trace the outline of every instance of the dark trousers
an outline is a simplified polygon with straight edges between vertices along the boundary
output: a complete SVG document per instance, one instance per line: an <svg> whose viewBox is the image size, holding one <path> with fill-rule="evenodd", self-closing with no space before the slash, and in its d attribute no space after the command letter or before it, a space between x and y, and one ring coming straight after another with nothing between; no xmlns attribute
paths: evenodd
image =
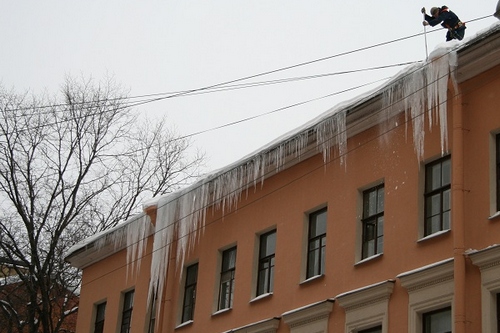
<svg viewBox="0 0 500 333"><path fill-rule="evenodd" d="M462 40L464 38L465 32L466 27L464 26L461 27L453 30L448 30L446 37L446 41L450 41L454 39Z"/></svg>

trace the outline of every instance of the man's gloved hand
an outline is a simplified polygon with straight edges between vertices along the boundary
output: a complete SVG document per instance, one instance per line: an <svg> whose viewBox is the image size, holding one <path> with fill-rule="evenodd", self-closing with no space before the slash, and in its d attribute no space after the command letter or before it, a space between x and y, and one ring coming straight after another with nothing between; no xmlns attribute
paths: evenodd
<svg viewBox="0 0 500 333"><path fill-rule="evenodd" d="M424 15L426 12L426 11L425 7L422 7L421 11Z"/></svg>

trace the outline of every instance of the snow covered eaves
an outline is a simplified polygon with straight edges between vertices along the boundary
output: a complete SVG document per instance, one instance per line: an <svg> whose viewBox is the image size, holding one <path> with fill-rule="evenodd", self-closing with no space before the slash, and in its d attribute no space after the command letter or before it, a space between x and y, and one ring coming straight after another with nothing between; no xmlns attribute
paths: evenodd
<svg viewBox="0 0 500 333"><path fill-rule="evenodd" d="M488 29L482 31L460 44L457 49L458 57L457 81L461 83L475 76L500 64L500 22L497 22Z"/></svg>
<svg viewBox="0 0 500 333"><path fill-rule="evenodd" d="M97 233L72 246L65 255L65 261L69 262L72 266L82 269L86 267L126 248L132 252L137 251L136 246L142 246L147 237L154 233L154 228L148 216L144 213L140 213L119 224L114 227Z"/></svg>
<svg viewBox="0 0 500 333"><path fill-rule="evenodd" d="M470 258L474 265L478 266L482 271L489 268L496 267L500 264L500 244L492 244L486 248L479 250L470 250L466 251L466 255Z"/></svg>
<svg viewBox="0 0 500 333"><path fill-rule="evenodd" d="M217 191L215 184L221 179L234 179L238 175L239 189L243 192L247 189L260 183L279 172L319 153L323 153L325 162L331 159L334 153L343 164L347 139L369 128L381 123L396 112L402 112L402 109L388 108L383 103L384 94L393 86L404 80L411 81L413 75L432 62L432 57L438 58L446 54L458 52L457 82L461 82L500 63L500 23L496 23L489 28L460 42L449 42L438 45L434 51L429 62L418 62L405 68L388 81L376 88L335 106L301 126L282 135L255 151L227 166L206 175L197 182L182 190L164 197L155 197L144 204L145 208L176 200L198 187L206 186L210 194ZM225 206L235 200L234 196L228 203L224 192L213 198L213 203ZM337 146L336 150L332 153L333 146ZM387 112L379 112L385 108ZM381 116L372 116L377 113Z"/></svg>

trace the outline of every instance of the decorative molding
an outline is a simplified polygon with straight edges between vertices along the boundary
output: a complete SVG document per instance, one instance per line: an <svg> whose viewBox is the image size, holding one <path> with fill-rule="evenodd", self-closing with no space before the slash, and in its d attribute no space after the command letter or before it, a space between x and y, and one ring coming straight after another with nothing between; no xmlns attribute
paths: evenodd
<svg viewBox="0 0 500 333"><path fill-rule="evenodd" d="M454 260L452 258L429 265L407 272L400 274L397 276L400 280L403 287L407 289L409 293L423 288L427 288L434 285L452 280L453 280L454 268Z"/></svg>
<svg viewBox="0 0 500 333"><path fill-rule="evenodd" d="M299 326L305 325L314 322L326 319L327 320L332 310L334 301L330 299L317 303L312 304L298 309L287 312L282 315L284 322L292 328Z"/></svg>
<svg viewBox="0 0 500 333"><path fill-rule="evenodd" d="M490 268L500 265L500 245L496 244L481 250L475 251L470 251L466 254L472 261L473 264L479 267L481 271Z"/></svg>
<svg viewBox="0 0 500 333"><path fill-rule="evenodd" d="M275 333L278 327L280 322L280 318L274 317L275 318L266 319L262 321L254 323L238 328L233 329L224 333Z"/></svg>
<svg viewBox="0 0 500 333"><path fill-rule="evenodd" d="M366 287L351 291L337 296L336 299L343 308L347 311L370 305L375 304L379 302L388 300L393 291L395 280L388 280L383 282Z"/></svg>

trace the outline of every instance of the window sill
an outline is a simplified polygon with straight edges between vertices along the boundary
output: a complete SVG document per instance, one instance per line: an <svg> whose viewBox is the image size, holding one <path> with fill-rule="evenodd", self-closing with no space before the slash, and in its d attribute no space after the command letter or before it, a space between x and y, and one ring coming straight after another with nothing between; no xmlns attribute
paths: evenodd
<svg viewBox="0 0 500 333"><path fill-rule="evenodd" d="M306 284L313 281L320 279L324 277L324 274L319 274L321 275L316 275L305 280L301 282L300 281L300 285Z"/></svg>
<svg viewBox="0 0 500 333"><path fill-rule="evenodd" d="M360 265L365 263L376 259L382 256L383 254L384 253L380 253L373 255L357 262L356 264L355 262L355 266Z"/></svg>
<svg viewBox="0 0 500 333"><path fill-rule="evenodd" d="M448 229L440 231L439 231L424 237L418 240L417 239L417 243L423 242L427 240L435 238L441 236L441 235L449 233L451 230L452 229Z"/></svg>
<svg viewBox="0 0 500 333"><path fill-rule="evenodd" d="M222 309L217 311L213 313L212 312L212 316L216 316L230 311L233 309L231 308L224 308L226 309Z"/></svg>
<svg viewBox="0 0 500 333"><path fill-rule="evenodd" d="M251 299L249 303L257 302L258 301L272 296L273 294L273 292L268 292L270 293L265 293L255 297L256 298Z"/></svg>
<svg viewBox="0 0 500 333"><path fill-rule="evenodd" d="M500 211L497 211L496 213L489 217L488 216L488 220L492 220L497 218L500 217Z"/></svg>
<svg viewBox="0 0 500 333"><path fill-rule="evenodd" d="M183 327L188 326L193 324L193 320L189 320L189 321L184 322L179 325L175 327L175 329L179 329Z"/></svg>

